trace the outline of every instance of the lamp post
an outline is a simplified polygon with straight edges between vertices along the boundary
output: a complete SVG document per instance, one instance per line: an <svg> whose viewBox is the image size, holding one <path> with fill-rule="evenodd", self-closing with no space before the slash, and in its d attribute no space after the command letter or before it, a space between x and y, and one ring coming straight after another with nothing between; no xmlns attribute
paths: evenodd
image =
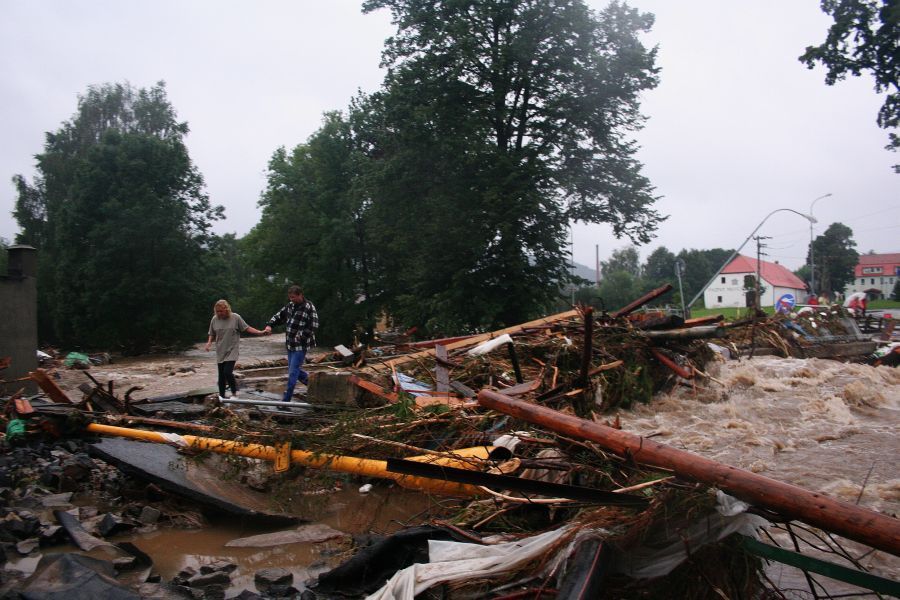
<svg viewBox="0 0 900 600"><path fill-rule="evenodd" d="M766 215L763 219L737 249L732 252L732 253L719 269L715 272L711 279L702 287L688 304L689 309L703 293L708 286L712 284L718 276L722 269L726 267L769 218L776 213L785 211L794 213L806 219L812 224L817 222L813 216L791 209L785 208L781 208L773 211Z"/></svg>
<svg viewBox="0 0 900 600"><path fill-rule="evenodd" d="M814 219L810 221L810 246L809 250L810 262L810 293L815 295L815 273L814 250L814 239L813 226L816 221ZM820 200L833 195L830 192L814 199L811 203L808 215L813 216L813 206Z"/></svg>

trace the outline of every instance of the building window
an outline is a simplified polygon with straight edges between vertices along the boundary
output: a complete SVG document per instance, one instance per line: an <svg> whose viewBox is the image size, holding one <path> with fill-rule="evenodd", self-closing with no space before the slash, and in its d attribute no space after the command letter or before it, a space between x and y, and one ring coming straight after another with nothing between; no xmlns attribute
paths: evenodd
<svg viewBox="0 0 900 600"><path fill-rule="evenodd" d="M875 280L874 278L870 278L870 284L873 285L875 284Z"/></svg>
<svg viewBox="0 0 900 600"><path fill-rule="evenodd" d="M726 277L721 277L721 283L724 284L726 283Z"/></svg>
<svg viewBox="0 0 900 600"><path fill-rule="evenodd" d="M882 273L882 267L878 266L880 267L864 267L863 269L863 273L866 274L875 274Z"/></svg>
<svg viewBox="0 0 900 600"><path fill-rule="evenodd" d="M718 303L722 303L722 296L717 296L717 301Z"/></svg>

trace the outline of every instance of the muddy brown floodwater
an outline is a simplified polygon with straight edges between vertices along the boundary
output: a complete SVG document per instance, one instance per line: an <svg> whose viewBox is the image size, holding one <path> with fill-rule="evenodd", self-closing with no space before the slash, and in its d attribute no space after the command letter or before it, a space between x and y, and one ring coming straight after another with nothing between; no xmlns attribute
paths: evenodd
<svg viewBox="0 0 900 600"><path fill-rule="evenodd" d="M669 394L656 396L652 403L619 413L623 429L643 435L654 435L654 440L774 478L894 516L900 512L900 370L817 359L789 359L762 357L714 364L710 374L721 382L695 389L681 387ZM860 562L872 571L895 580L900 579L900 558L875 551ZM775 569L773 580L787 588L807 588L794 571ZM861 554L864 550L849 542L845 545ZM834 593L842 587L828 587Z"/></svg>
<svg viewBox="0 0 900 600"><path fill-rule="evenodd" d="M710 374L719 381L697 388L680 387L667 394L657 395L652 403L619 413L623 429L732 465L893 515L900 513L900 369L850 364L818 359L801 360L761 357L710 365ZM132 540L156 560L156 569L167 581L183 568L222 558L239 563L229 595L252 587L253 573L260 568L277 566L292 570L298 583L339 559L345 549L340 542L301 543L266 549L226 548L225 543L236 538L270 531L220 519L204 530L161 530ZM361 495L353 483L344 490L327 495L299 508L300 514L344 532L392 531L428 506L427 497L393 488L377 487L369 495ZM113 380L119 393L136 384L144 387L137 398L193 389L216 384L215 358L199 345L182 355L126 359L90 369L100 381ZM242 339L240 362L246 364L284 356L283 336ZM874 551L861 561L866 568L895 580L900 578L900 559ZM768 575L787 590L807 587L799 572L773 566ZM78 372L61 369L63 388L72 389L87 379ZM844 590L840 585L828 586L833 593ZM847 546L862 554L862 550L848 542Z"/></svg>

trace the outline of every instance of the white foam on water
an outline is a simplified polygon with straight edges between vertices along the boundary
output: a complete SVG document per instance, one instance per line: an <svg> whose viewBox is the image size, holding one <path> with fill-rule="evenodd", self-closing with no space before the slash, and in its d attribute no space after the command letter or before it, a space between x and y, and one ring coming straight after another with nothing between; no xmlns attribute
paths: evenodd
<svg viewBox="0 0 900 600"><path fill-rule="evenodd" d="M900 369L844 363L821 359L792 359L762 357L719 363L716 377L725 386L709 381L695 388L679 387L629 411L618 412L624 430L643 435L654 434L655 441L835 497L853 503L859 498L859 505L890 514L900 514ZM900 558L890 557L879 563L879 571L897 578L900 574Z"/></svg>

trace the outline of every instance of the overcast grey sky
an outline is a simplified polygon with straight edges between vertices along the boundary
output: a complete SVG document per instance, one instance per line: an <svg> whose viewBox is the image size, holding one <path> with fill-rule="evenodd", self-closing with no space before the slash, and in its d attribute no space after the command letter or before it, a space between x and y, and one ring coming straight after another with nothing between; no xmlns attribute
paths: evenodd
<svg viewBox="0 0 900 600"><path fill-rule="evenodd" d="M276 147L300 144L320 126L322 112L344 109L357 91L374 92L384 74L378 67L383 40L394 31L385 12L362 16L358 0L174 1L46 0L34 3L0 1L0 237L12 238L18 229L10 214L14 203L13 174L33 175L33 155L41 151L45 132L57 129L76 110L76 97L90 85L127 80L141 88L165 79L170 100L192 130L186 141L194 161L204 176L212 202L226 206L227 220L217 225L217 231L244 234L258 221L257 199L265 184L266 163ZM880 101L868 76L826 87L823 69L807 70L797 59L807 45L821 43L830 23L815 0L631 0L631 5L656 15L654 30L644 37L648 45L659 44L660 86L645 95L642 112L650 118L638 136L645 172L662 198L656 207L670 218L660 226L657 239L640 249L643 257L661 244L676 252L682 248L737 247L769 212L782 207L808 213L812 200L826 193L834 194L815 203L816 234L837 220L853 228L859 251L900 252L900 178L890 168L900 157L883 150L888 135L874 124ZM771 236L769 257L795 269L804 263L810 223L786 211L771 217L759 233ZM574 227L575 260L593 267L596 243L602 259L629 242L613 238L607 226ZM589 5L600 9L606 1L590 0Z"/></svg>

